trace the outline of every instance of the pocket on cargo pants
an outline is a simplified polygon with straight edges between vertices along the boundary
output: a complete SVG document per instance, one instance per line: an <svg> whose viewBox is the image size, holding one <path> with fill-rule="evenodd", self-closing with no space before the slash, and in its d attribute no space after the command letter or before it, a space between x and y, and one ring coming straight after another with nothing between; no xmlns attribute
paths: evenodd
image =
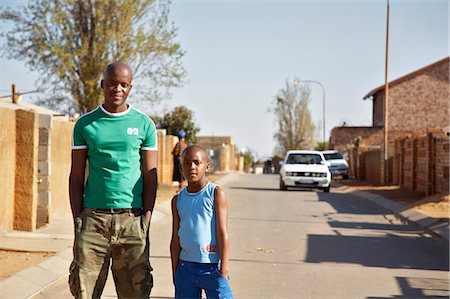
<svg viewBox="0 0 450 299"><path fill-rule="evenodd" d="M75 219L74 227L74 231L75 237L73 248L74 248L74 258L69 268L69 275L68 282L70 291L72 295L76 298L81 298L81 290L79 272L79 267L76 251L75 249L77 240L82 229L84 211L82 211L80 215Z"/></svg>
<svg viewBox="0 0 450 299"><path fill-rule="evenodd" d="M76 298L80 298L80 288L79 271L79 267L76 261L72 261L72 262L69 268L69 277L68 282L71 294Z"/></svg>

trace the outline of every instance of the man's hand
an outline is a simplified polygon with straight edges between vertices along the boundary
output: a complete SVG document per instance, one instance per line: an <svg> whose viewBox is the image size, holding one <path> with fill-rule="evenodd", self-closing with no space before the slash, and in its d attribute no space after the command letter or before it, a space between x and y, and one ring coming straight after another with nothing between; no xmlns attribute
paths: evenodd
<svg viewBox="0 0 450 299"><path fill-rule="evenodd" d="M151 213L150 211L146 211L145 213L145 217L146 223L148 227L150 226L151 218Z"/></svg>

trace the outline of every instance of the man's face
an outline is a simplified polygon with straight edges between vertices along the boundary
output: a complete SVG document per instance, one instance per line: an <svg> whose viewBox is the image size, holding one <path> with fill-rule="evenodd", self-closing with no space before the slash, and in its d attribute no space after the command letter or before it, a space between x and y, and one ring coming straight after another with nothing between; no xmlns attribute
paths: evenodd
<svg viewBox="0 0 450 299"><path fill-rule="evenodd" d="M183 158L182 169L184 174L186 178L189 182L196 182L205 177L205 173L209 171L210 166L208 162L207 157L205 152L199 149L192 149L185 154Z"/></svg>
<svg viewBox="0 0 450 299"><path fill-rule="evenodd" d="M131 83L132 79L132 75L130 71L125 67L119 65L112 69L106 72L104 80L102 80L102 85L105 101L105 105L108 110L114 111L123 108L127 109L125 102L132 87Z"/></svg>

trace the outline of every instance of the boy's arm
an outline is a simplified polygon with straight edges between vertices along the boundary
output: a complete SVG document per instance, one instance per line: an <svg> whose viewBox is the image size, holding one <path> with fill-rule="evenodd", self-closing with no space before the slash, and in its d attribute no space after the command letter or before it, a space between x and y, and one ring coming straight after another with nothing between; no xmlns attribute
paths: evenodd
<svg viewBox="0 0 450 299"><path fill-rule="evenodd" d="M72 151L71 169L69 179L69 196L73 219L75 220L80 214L82 210L84 190L85 176L87 149L77 149Z"/></svg>
<svg viewBox="0 0 450 299"><path fill-rule="evenodd" d="M142 163L143 177L144 181L143 186L143 192L142 199L143 209L147 223L150 224L150 222L156 199L157 189L157 170L158 152L153 150L142 150L141 155L143 159Z"/></svg>
<svg viewBox="0 0 450 299"><path fill-rule="evenodd" d="M220 187L216 187L214 194L214 201L216 213L216 233L218 245L218 249L220 254L221 264L220 272L223 277L227 278L229 271L229 244L227 227L228 211L227 199L226 199L224 191Z"/></svg>
<svg viewBox="0 0 450 299"><path fill-rule="evenodd" d="M172 232L172 236L170 246L170 250L172 266L172 272L173 278L175 273L179 260L179 256L181 249L178 233L179 227L179 223L180 221L176 205L178 195L177 195L172 198Z"/></svg>

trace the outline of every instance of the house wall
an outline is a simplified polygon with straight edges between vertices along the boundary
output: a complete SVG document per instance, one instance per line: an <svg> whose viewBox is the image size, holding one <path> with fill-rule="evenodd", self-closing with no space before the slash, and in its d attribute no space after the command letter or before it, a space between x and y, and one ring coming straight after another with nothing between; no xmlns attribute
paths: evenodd
<svg viewBox="0 0 450 299"><path fill-rule="evenodd" d="M366 145L380 145L383 141L383 132L382 128L366 127L334 127L331 133L330 140L330 148L332 149L341 150L345 148L354 143L354 139L359 136L362 138L362 142Z"/></svg>
<svg viewBox="0 0 450 299"><path fill-rule="evenodd" d="M425 132L431 128L444 128L449 126L450 120L449 81L449 60L446 61L431 68L422 73L411 76L401 82L391 85L389 89L389 116L388 127L389 131L396 134L390 134L389 138L391 141L403 134L411 134L417 132ZM384 126L383 117L384 89L375 94L373 108L373 126Z"/></svg>
<svg viewBox="0 0 450 299"><path fill-rule="evenodd" d="M0 131L0 204L1 207L0 212L0 233L11 230L13 227L14 203L15 170L16 152L15 139L16 141L15 111L13 110L0 108L0 127L2 128Z"/></svg>
<svg viewBox="0 0 450 299"><path fill-rule="evenodd" d="M427 165L436 159L434 155L438 156L446 152L445 145L439 148L436 143L434 147L422 139L403 140L401 146L395 141L404 138L405 134L421 134L438 130L449 130L450 126L449 75L449 58L443 60L412 73L392 82L389 89L388 140L387 181L400 184L414 190L426 193L433 193L439 178L433 169L439 166ZM381 89L373 95L373 127L338 127L333 129L330 138L330 147L335 149L350 152L356 137L361 136L364 144L368 146L377 146L382 148L384 143L384 89ZM383 158L378 165L384 182L384 153ZM360 165L351 170L361 177L363 173L357 173L357 169L364 166ZM448 174L448 169L441 168L441 176ZM448 180L441 183L444 187L439 189L445 190ZM359 160L355 158L355 166Z"/></svg>
<svg viewBox="0 0 450 299"><path fill-rule="evenodd" d="M372 106L372 126L375 127L384 127L384 99L384 94L382 94L378 93L374 95Z"/></svg>

